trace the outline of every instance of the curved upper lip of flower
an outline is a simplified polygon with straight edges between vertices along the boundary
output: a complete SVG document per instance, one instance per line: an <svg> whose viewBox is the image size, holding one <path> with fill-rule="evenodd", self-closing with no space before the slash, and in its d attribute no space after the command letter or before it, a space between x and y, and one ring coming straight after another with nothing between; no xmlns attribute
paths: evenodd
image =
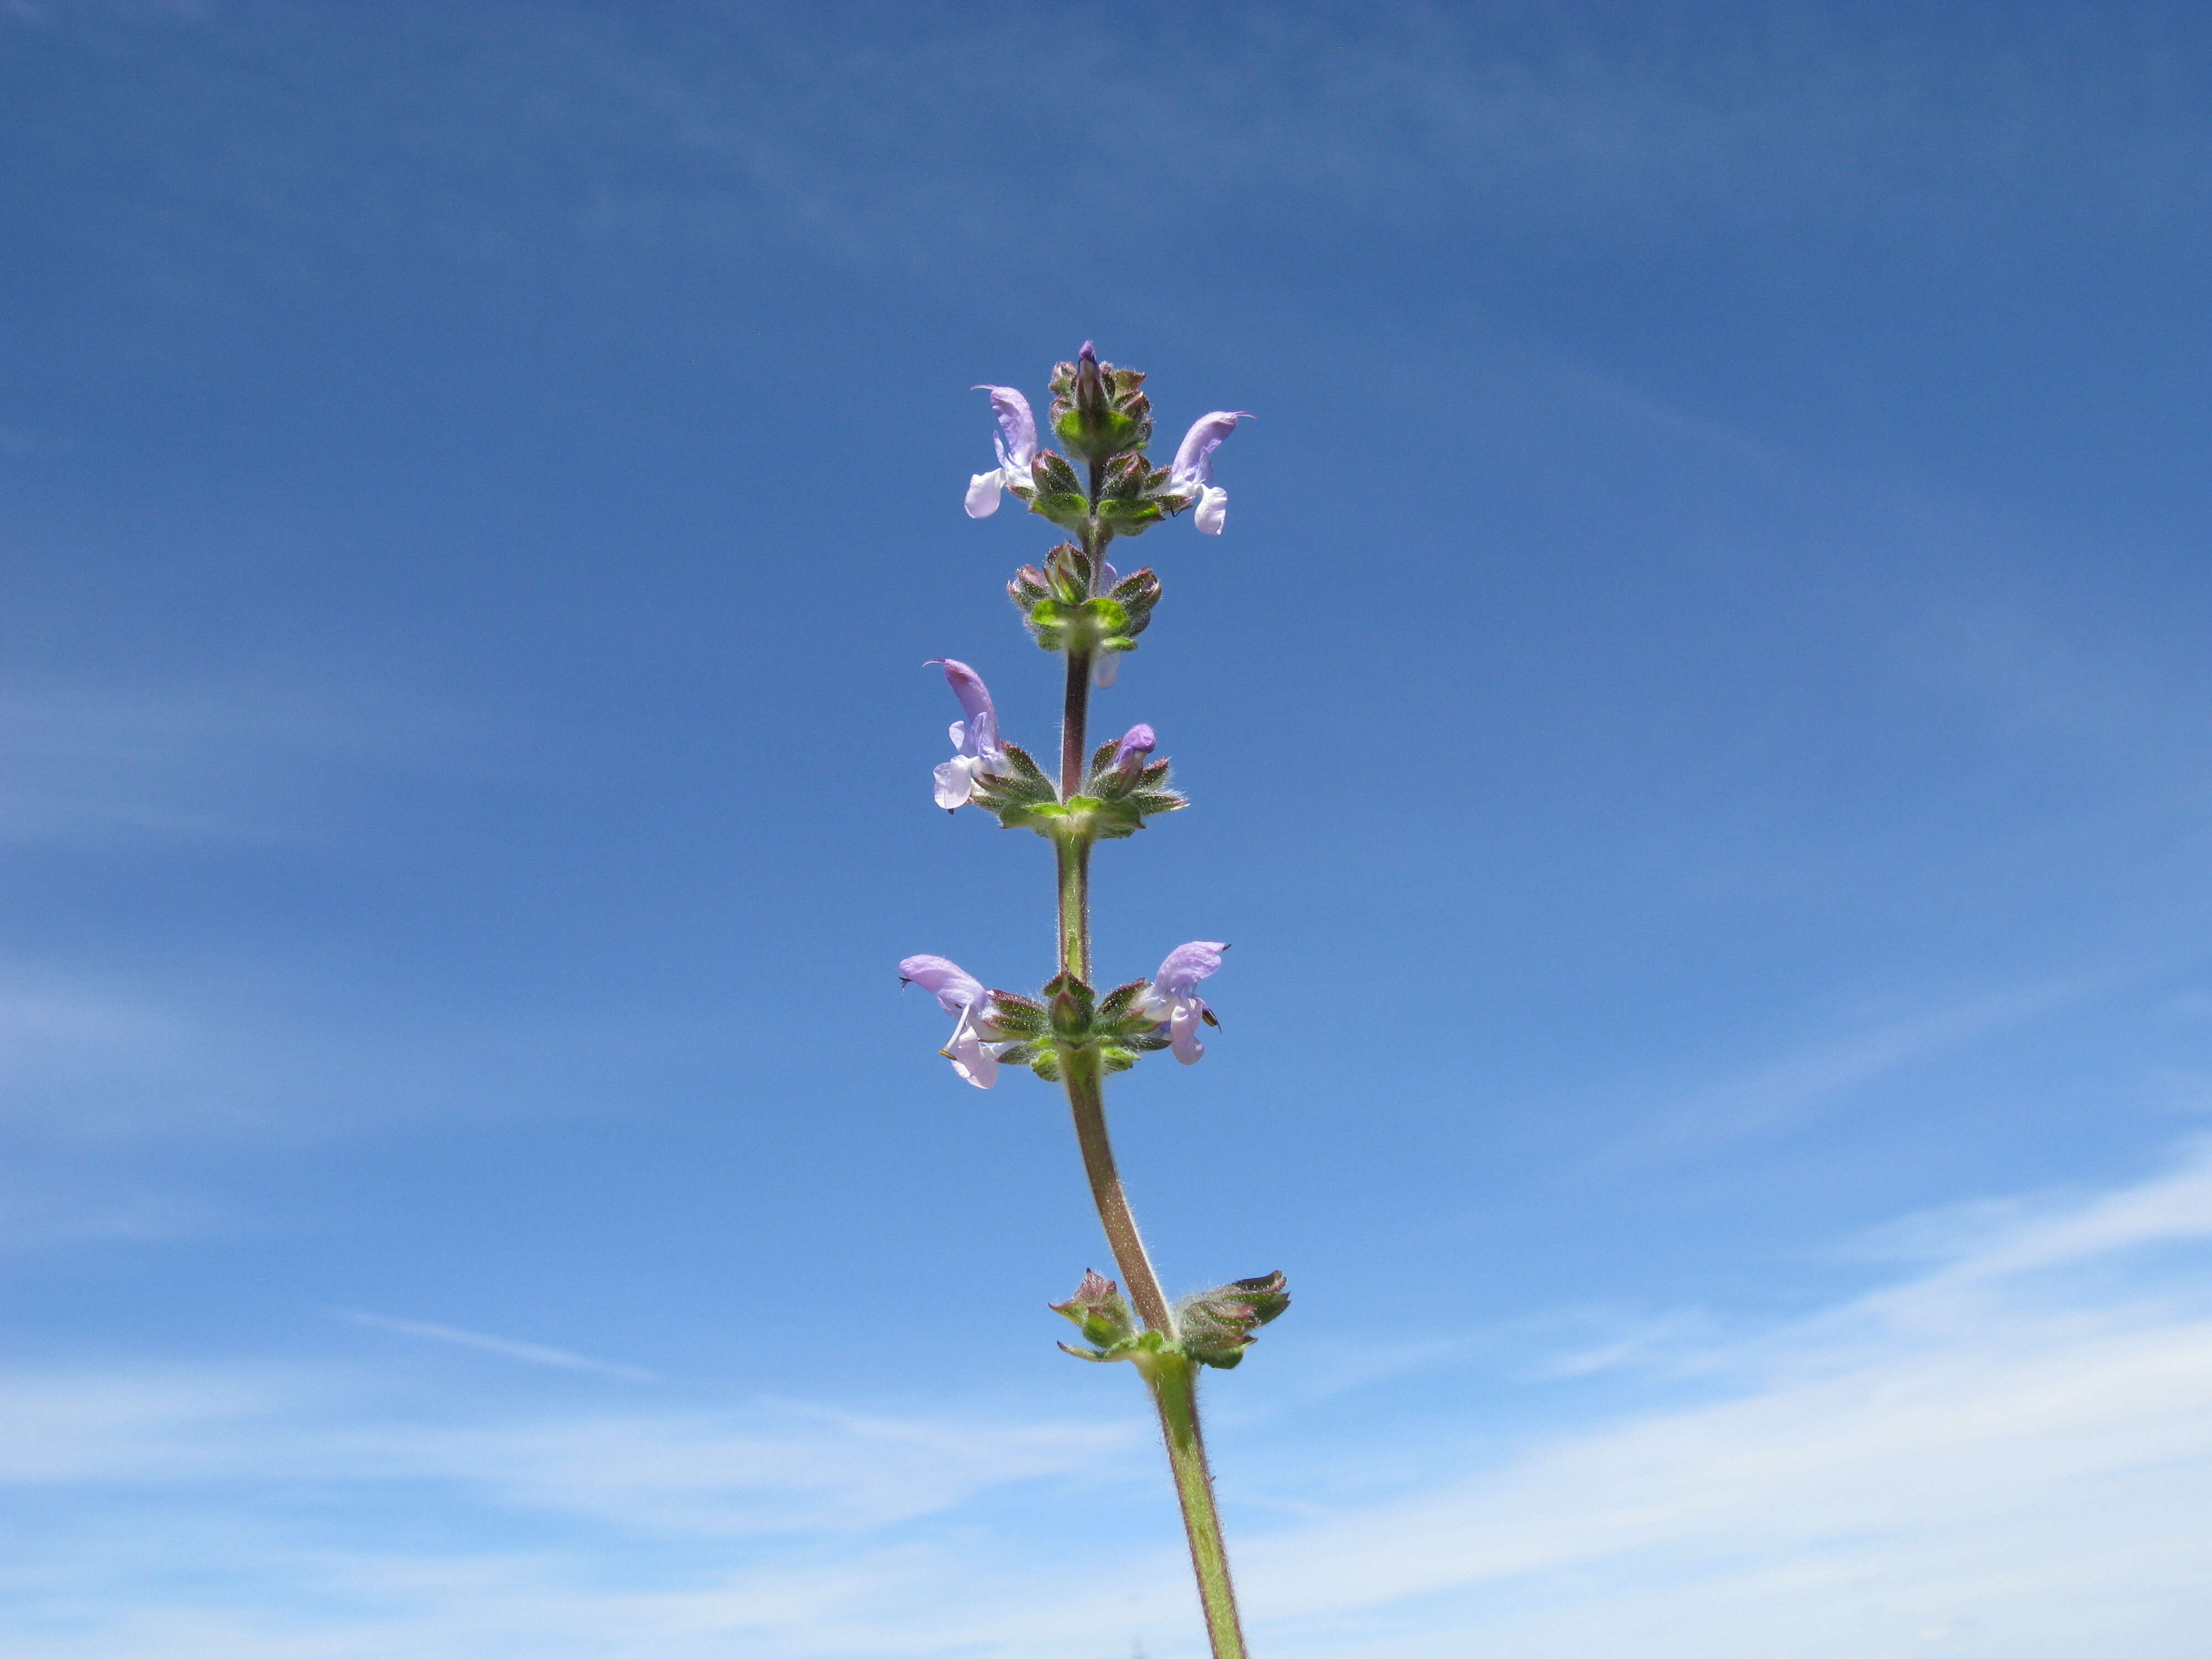
<svg viewBox="0 0 2212 1659"><path fill-rule="evenodd" d="M1008 1044L993 1040L1001 1035L992 1024L990 992L956 963L940 957L925 954L907 957L899 963L902 982L919 983L936 997L943 1011L956 1015L956 1025L942 1052L963 1079L978 1088L989 1088L995 1083L1000 1056Z"/></svg>
<svg viewBox="0 0 2212 1659"><path fill-rule="evenodd" d="M902 959L898 967L902 983L916 983L935 996L944 1012L960 1015L979 1002L988 1000L988 992L980 981L948 959L931 954L919 954Z"/></svg>
<svg viewBox="0 0 2212 1659"><path fill-rule="evenodd" d="M936 659L925 665L943 666L947 681L961 702L965 719L952 723L947 735L955 746L954 756L934 769L934 798L938 805L951 811L969 802L978 778L999 775L1007 769L1006 750L997 731L994 709L988 689L975 671L963 662Z"/></svg>
<svg viewBox="0 0 2212 1659"><path fill-rule="evenodd" d="M1035 416L1025 397L1018 388L985 385L970 388L988 392L1000 429L994 437L1001 469L1025 473L1034 460L1038 449Z"/></svg>
<svg viewBox="0 0 2212 1659"><path fill-rule="evenodd" d="M1152 982L1158 990L1170 996L1187 996L1199 981L1212 975L1222 966L1223 954L1230 946L1224 942L1192 941L1176 947L1162 963Z"/></svg>
<svg viewBox="0 0 2212 1659"><path fill-rule="evenodd" d="M1140 723L1131 728L1119 742L1111 763L1115 769L1119 769L1141 764L1151 756L1157 745L1156 734L1149 724Z"/></svg>
<svg viewBox="0 0 2212 1659"><path fill-rule="evenodd" d="M939 659L927 660L923 665L943 667L946 679L960 703L972 734L979 721L995 732L994 706L988 690L980 675L968 665L957 659Z"/></svg>
<svg viewBox="0 0 2212 1659"><path fill-rule="evenodd" d="M1200 417L1188 430L1178 447L1170 469L1170 481L1178 489L1195 485L1201 488L1212 483L1212 455L1241 419L1255 418L1249 411L1216 410Z"/></svg>

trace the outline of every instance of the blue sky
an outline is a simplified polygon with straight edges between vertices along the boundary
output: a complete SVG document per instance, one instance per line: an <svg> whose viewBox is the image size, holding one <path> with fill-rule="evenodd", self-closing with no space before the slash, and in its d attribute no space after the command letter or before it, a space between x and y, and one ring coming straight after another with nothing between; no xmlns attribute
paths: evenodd
<svg viewBox="0 0 2212 1659"><path fill-rule="evenodd" d="M1171 1289L1283 1267L1297 1304L1209 1395L1222 1485L1259 1650L1286 1656L2168 1656L2204 1628L2212 1531L2212 678L2205 639L2212 27L2180 7L1024 7L9 4L0 8L0 1587L10 1659L1193 1656L1202 1644L1158 1452L1133 1380L1065 1360L1044 1306L1104 1257L1057 1097L1024 1077L976 1095L935 1056L944 1022L894 968L924 950L1016 987L1050 972L1045 849L927 800L951 702L925 658L974 662L1017 738L1049 744L1056 686L1000 592L1054 538L1034 519L959 512L990 441L980 380L1029 387L1084 338L1149 371L1164 432L1214 407L1257 411L1220 453L1228 533L1146 536L1167 598L1099 718L1155 724L1194 808L1100 854L1101 972L1133 978L1186 938L1232 940L1204 1064L1146 1063L1115 1095L1124 1164Z"/></svg>

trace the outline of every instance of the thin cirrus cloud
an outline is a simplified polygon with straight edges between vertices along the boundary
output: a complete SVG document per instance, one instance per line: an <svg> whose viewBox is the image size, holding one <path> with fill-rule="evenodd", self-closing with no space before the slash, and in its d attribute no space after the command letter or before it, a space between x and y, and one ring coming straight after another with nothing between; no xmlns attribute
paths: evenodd
<svg viewBox="0 0 2212 1659"><path fill-rule="evenodd" d="M1511 223L1518 234L1601 225L1611 236L1678 236L1724 217L1781 214L1819 223L1910 211L1943 234L1945 210L2018 189L2018 157L2056 130L2035 30L1998 52L1977 41L1931 70L1927 54L1801 13L1592 26L1556 13L1520 30L1426 6L1277 15L1266 28L1243 28L1231 15L1207 20L1206 99L1196 106L1073 27L1063 50L1095 62L1131 145L1214 208L1200 222L1289 194L1357 222ZM786 106L692 70L676 52L617 46L623 100L678 134L707 188L743 179L800 227L880 260L890 249L927 258L948 237L990 234L959 192L915 193L903 170L867 165L919 129L958 132L965 107L998 89L988 27L954 25L902 46L896 70L865 48L844 53L801 127ZM2121 185L2101 198L2118 214L2156 212L2172 181L2197 176L2208 143L2202 125L2145 121L2069 125L2095 138L2051 155ZM2076 73L2063 94L2083 111L2164 109L2160 54L2108 40L2072 53ZM748 75L804 72L806 53L791 27L764 13L748 22ZM605 53L611 43L571 36L567 47ZM700 223L696 216L662 212L654 223ZM1731 73L1699 73L1717 58Z"/></svg>
<svg viewBox="0 0 2212 1659"><path fill-rule="evenodd" d="M2157 1279L2116 1273L2127 1252L2186 1252L2212 1236L2212 1146L2195 1142L2170 1175L2014 1222L1957 1259L1745 1345L1705 1356L1739 1390L1717 1403L1563 1437L1508 1468L1248 1550L1254 1601L1332 1622L1342 1651L1445 1652L1478 1635L1488 1651L1513 1655L1577 1650L1576 1640L1650 1655L1846 1655L1929 1644L1937 1651L2019 1655L2185 1650L2195 1618L2196 1564L2212 1546L2212 1318L2197 1259Z"/></svg>
<svg viewBox="0 0 2212 1659"><path fill-rule="evenodd" d="M1516 21L1407 5L1206 16L1184 30L1186 47L1206 68L1202 99L1121 52L1115 25L1054 15L1055 53L1087 70L1130 167L1175 178L1186 228L1247 227L1291 210L1296 222L1501 230L1519 240L1677 239L1756 216L1817 227L1908 219L1923 235L1949 237L2046 176L2087 173L2101 188L2074 194L2106 218L2158 217L2202 174L2212 137L2173 107L2171 70L2154 44L2077 40L2026 24L2002 48L1829 23L1809 13L1589 22L1564 12ZM488 216L505 234L600 244L744 244L767 227L829 261L954 285L975 250L1027 258L1042 222L1073 228L1079 198L1059 191L1052 155L980 140L972 113L1004 98L1006 21L951 17L887 43L872 22L758 8L646 28L580 14L520 34L482 15L453 13L404 125L362 119L354 51L308 58L280 88L256 83L254 116L289 125L321 112L315 144L344 159L345 245L411 191L410 227L481 258ZM512 142L588 148L576 195L518 225L508 198L474 189L490 148L470 125L486 97L504 94ZM224 224L301 210L295 167L240 156L255 187L220 200ZM158 199L106 232L159 247L176 198L217 190L179 167ZM204 33L233 52L275 51L275 31L251 11L209 15ZM2057 85L2038 60L2063 44L2073 73ZM963 162L997 176L1000 193L977 192ZM948 158L943 170L912 167L915 149ZM514 97L550 85L564 96Z"/></svg>
<svg viewBox="0 0 2212 1659"><path fill-rule="evenodd" d="M1889 1650L2047 1659L2092 1651L2187 1651L2201 1563L2212 1546L2212 1312L2202 1274L2212 1225L2212 1142L2197 1139L2153 1178L2063 1200L2031 1194L1918 1229L1918 1247L1951 1252L1905 1276L1780 1327L1656 1344L1650 1363L1702 1381L1701 1401L1552 1430L1509 1455L1431 1455L1420 1488L1297 1518L1249 1516L1239 1561L1261 1640L1281 1653L1535 1656L1631 1650L1655 1659L1852 1659ZM1008 1659L1087 1631L1099 1652L1197 1653L1172 1542L1130 1498L1152 1451L1132 1425L874 1416L822 1407L605 1411L423 1423L377 1412L355 1387L235 1370L155 1377L11 1376L4 1459L26 1531L14 1542L18 1652L44 1659L150 1652L153 1629L175 1633L161 1652L337 1656L398 1645L417 1656L757 1653L775 1656L969 1652ZM388 1539L345 1551L295 1500L380 1486L491 1516L539 1544L410 1556ZM535 1364L562 1352L372 1316L364 1323ZM130 1547L78 1520L70 1496L134 1488ZM210 1526L240 1544L228 1601L191 1579ZM1071 1574L1054 1528L1072 1510L1114 1519ZM1264 1454L1294 1475L1300 1440L1290 1435Z"/></svg>
<svg viewBox="0 0 2212 1659"><path fill-rule="evenodd" d="M327 842L338 830L329 819L307 820L299 803L304 781L329 771L419 768L447 749L458 728L453 718L374 688L309 683L192 680L17 686L0 691L0 842L23 846L93 847L307 837Z"/></svg>
<svg viewBox="0 0 2212 1659"><path fill-rule="evenodd" d="M1653 1127L1629 1141L1616 1156L1635 1157L1798 1127L1833 1105L1850 1092L1919 1062L2014 1029L2047 1013L2079 1003L2108 987L2105 980L2082 976L2000 988L1878 1023L1845 1036L1817 1041L1703 1090L1663 1115Z"/></svg>
<svg viewBox="0 0 2212 1659"><path fill-rule="evenodd" d="M422 1340L466 1348L532 1365L589 1373L637 1382L658 1382L656 1374L643 1368L599 1359L556 1347L489 1334L435 1322L392 1317L360 1310L335 1310L333 1316L367 1328Z"/></svg>

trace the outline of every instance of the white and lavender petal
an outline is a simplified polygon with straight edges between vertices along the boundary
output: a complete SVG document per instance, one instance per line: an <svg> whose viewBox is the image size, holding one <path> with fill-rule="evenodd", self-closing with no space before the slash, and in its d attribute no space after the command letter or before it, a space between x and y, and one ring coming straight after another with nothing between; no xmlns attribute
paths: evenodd
<svg viewBox="0 0 2212 1659"><path fill-rule="evenodd" d="M1212 460L1214 453L1240 420L1255 417L1248 411L1216 411L1205 415L1190 428L1179 446L1170 469L1171 483L1179 490L1212 484Z"/></svg>
<svg viewBox="0 0 2212 1659"><path fill-rule="evenodd" d="M1208 1012L1206 1002L1195 997L1182 997L1176 1000L1169 1021L1171 1052L1179 1062L1185 1065L1195 1064L1205 1054L1205 1046L1200 1036L1200 1029Z"/></svg>
<svg viewBox="0 0 2212 1659"><path fill-rule="evenodd" d="M987 687L980 676L968 665L956 659L929 659L924 665L941 667L969 721L974 722L979 715L988 717L994 713L994 706ZM962 738L956 735L955 742L962 742Z"/></svg>
<svg viewBox="0 0 2212 1659"><path fill-rule="evenodd" d="M1149 724L1139 723L1129 729L1117 744L1111 764L1117 772L1132 773L1141 769L1149 760L1157 745L1156 734Z"/></svg>
<svg viewBox="0 0 2212 1659"><path fill-rule="evenodd" d="M971 476L964 506L970 518L988 517L999 508L1001 491L1030 487L1032 465L1037 451L1036 422L1024 394L1012 387L982 386L973 388L988 392L999 428L993 440L1000 465L995 471Z"/></svg>
<svg viewBox="0 0 2212 1659"><path fill-rule="evenodd" d="M943 1011L956 1015L956 1026L943 1051L961 1079L979 1088L989 1089L996 1081L1000 1055L1009 1044L994 1040L999 1034L991 1023L992 1009L988 990L957 964L935 955L919 955L902 959L899 969L902 981L919 984L936 997Z"/></svg>
<svg viewBox="0 0 2212 1659"><path fill-rule="evenodd" d="M1000 1051L1004 1045L986 1041L975 1008L963 1010L952 1036L943 1052L962 1079L980 1089L990 1089L997 1079Z"/></svg>
<svg viewBox="0 0 2212 1659"><path fill-rule="evenodd" d="M1036 428L1033 414L1025 396L1015 387L981 386L970 389L987 391L1000 429L995 440L1002 468L1025 474L1034 460L1037 449Z"/></svg>
<svg viewBox="0 0 2212 1659"><path fill-rule="evenodd" d="M957 756L933 768L933 799L936 806L951 812L968 802L972 795L975 779L974 763L966 757Z"/></svg>
<svg viewBox="0 0 2212 1659"><path fill-rule="evenodd" d="M988 995L983 985L951 960L932 954L920 954L902 959L898 967L902 983L915 982L936 997L942 1009L948 1013L963 1014Z"/></svg>
<svg viewBox="0 0 2212 1659"><path fill-rule="evenodd" d="M1221 967L1228 945L1221 942L1192 941L1178 946L1164 960L1152 981L1157 989L1170 996L1188 995L1197 982L1210 976Z"/></svg>
<svg viewBox="0 0 2212 1659"><path fill-rule="evenodd" d="M998 736L994 710L988 688L971 667L956 659L933 659L924 665L943 667L947 681L962 705L966 719L951 724L948 734L957 752L933 769L934 798L938 805L951 811L969 800L976 779L1000 774L1005 769L1005 751Z"/></svg>
<svg viewBox="0 0 2212 1659"><path fill-rule="evenodd" d="M1202 1025L1214 1023L1206 1003L1194 993L1196 983L1219 969L1227 945L1219 942L1194 941L1177 947L1165 959L1139 1002L1144 1012L1168 1025L1171 1051L1182 1064L1194 1064L1206 1052L1199 1033Z"/></svg>
<svg viewBox="0 0 2212 1659"><path fill-rule="evenodd" d="M1000 496L1006 480L1004 468L972 476L964 502L966 513L972 519L979 519L994 514L1000 504Z"/></svg>

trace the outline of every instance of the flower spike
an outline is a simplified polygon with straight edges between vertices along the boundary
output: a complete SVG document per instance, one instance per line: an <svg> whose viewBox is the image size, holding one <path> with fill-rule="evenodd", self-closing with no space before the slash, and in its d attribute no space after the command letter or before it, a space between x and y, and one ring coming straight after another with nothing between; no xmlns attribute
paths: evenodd
<svg viewBox="0 0 2212 1659"><path fill-rule="evenodd" d="M1007 829L1028 829L1050 844L1056 872L1058 972L1032 994L989 987L941 956L910 956L899 963L902 982L922 984L955 1024L941 1052L968 1085L990 1088L1002 1070L1024 1069L1064 1091L1120 1282L1092 1271L1054 1311L1077 1326L1084 1340L1061 1346L1088 1362L1128 1360L1154 1398L1189 1540L1212 1659L1243 1659L1244 1647L1198 1421L1200 1371L1238 1366L1256 1332L1289 1304L1282 1274L1237 1279L1176 1303L1169 1297L1141 1240L1115 1165L1106 1117L1106 1083L1163 1049L1187 1066L1203 1057L1205 1027L1219 1025L1200 989L1223 964L1225 943L1194 939L1175 948L1151 978L1094 986L1090 872L1093 851L1187 805L1153 726L1139 721L1115 738L1093 726L1094 692L1114 684L1122 656L1136 649L1161 596L1160 579L1148 567L1121 574L1109 547L1186 513L1206 536L1223 533L1229 493L1214 481L1218 450L1249 412L1215 409L1192 424L1170 463L1150 457L1154 420L1143 372L1107 361L1088 339L1069 360L1054 364L1041 409L1012 386L985 386L995 423L996 468L970 478L964 508L974 520L995 515L1006 495L1062 532L1060 545L1016 570L1006 590L1036 647L1066 661L1055 772L1002 734L990 691L969 664L936 659L962 708L949 733L956 752L933 769L933 799L947 811L973 804Z"/></svg>

